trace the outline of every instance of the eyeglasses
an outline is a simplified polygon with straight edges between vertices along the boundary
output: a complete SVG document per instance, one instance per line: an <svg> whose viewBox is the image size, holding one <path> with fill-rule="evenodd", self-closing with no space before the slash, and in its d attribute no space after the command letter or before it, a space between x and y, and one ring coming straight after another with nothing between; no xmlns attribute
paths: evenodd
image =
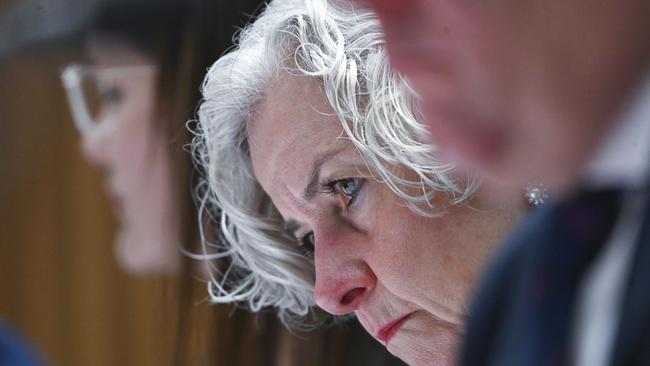
<svg viewBox="0 0 650 366"><path fill-rule="evenodd" d="M115 67L104 67L74 64L65 67L61 74L63 85L67 93L67 97L75 125L82 134L99 124L101 115L111 103L115 103L121 96L119 90L112 86L116 80L128 80L132 82L136 78L153 75L157 70L157 65L146 65Z"/></svg>

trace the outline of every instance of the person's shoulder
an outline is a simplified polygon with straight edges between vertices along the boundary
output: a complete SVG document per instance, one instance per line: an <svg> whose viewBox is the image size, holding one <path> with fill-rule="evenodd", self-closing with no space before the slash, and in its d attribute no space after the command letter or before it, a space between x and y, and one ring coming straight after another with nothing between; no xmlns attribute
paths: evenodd
<svg viewBox="0 0 650 366"><path fill-rule="evenodd" d="M41 366L46 364L30 342L12 326L6 321L0 319L0 366L18 365L25 366Z"/></svg>

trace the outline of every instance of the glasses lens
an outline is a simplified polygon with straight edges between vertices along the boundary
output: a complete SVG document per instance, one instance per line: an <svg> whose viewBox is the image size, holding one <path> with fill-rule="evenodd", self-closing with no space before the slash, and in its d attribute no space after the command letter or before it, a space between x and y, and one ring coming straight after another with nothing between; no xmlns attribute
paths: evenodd
<svg viewBox="0 0 650 366"><path fill-rule="evenodd" d="M156 67L152 65L103 68L73 65L66 68L62 75L63 82L66 89L75 124L82 133L96 125L109 114L119 110L124 98L124 89L135 81L141 82L143 76L149 76L156 71Z"/></svg>

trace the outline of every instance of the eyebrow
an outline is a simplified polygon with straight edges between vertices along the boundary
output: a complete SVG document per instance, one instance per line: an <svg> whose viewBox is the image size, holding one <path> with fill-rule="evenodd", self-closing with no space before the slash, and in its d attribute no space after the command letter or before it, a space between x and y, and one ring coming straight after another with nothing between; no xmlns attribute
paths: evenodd
<svg viewBox="0 0 650 366"><path fill-rule="evenodd" d="M318 158L314 160L308 182L302 194L303 198L307 201L311 201L319 191L320 179L320 171L322 166L328 161L343 151L345 147L334 148L319 155ZM296 220L290 219L285 222L284 228L284 232L292 238L296 237L296 231L302 226Z"/></svg>
<svg viewBox="0 0 650 366"><path fill-rule="evenodd" d="M307 201L311 201L319 191L320 178L320 174L321 168L326 162L330 160L335 156L343 151L345 147L339 147L325 152L321 154L314 161L308 182L302 194L303 198Z"/></svg>

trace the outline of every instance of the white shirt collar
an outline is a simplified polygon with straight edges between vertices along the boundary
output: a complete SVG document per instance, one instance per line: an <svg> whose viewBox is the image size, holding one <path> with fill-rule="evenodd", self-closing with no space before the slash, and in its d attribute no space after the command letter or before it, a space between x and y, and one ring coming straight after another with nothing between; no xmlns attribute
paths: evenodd
<svg viewBox="0 0 650 366"><path fill-rule="evenodd" d="M650 72L649 72L628 107L623 113L619 122L607 136L586 168L585 181L586 185L594 187L614 186L630 188L640 187L647 183L650 171Z"/></svg>

